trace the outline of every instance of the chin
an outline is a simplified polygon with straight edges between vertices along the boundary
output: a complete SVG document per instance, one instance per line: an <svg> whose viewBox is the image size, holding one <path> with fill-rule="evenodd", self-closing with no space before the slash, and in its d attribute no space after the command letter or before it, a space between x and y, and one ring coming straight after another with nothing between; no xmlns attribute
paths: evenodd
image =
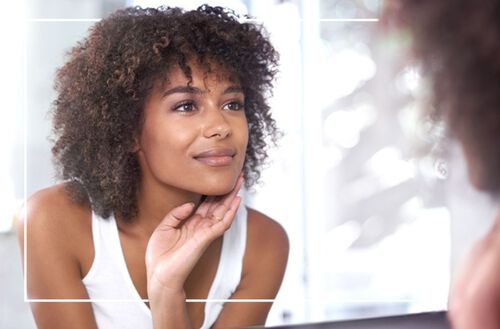
<svg viewBox="0 0 500 329"><path fill-rule="evenodd" d="M462 142L461 144L463 152L467 165L468 177L471 184L478 190L491 194L498 194L500 191L500 175L498 174L500 171L500 154L497 150L497 145L484 145L478 142L477 140L475 144Z"/></svg>
<svg viewBox="0 0 500 329"><path fill-rule="evenodd" d="M469 180L474 188L475 188L480 191L493 195L498 195L500 192L500 183L497 179L493 179L489 177L484 177L484 175L479 175L476 173L469 173Z"/></svg>
<svg viewBox="0 0 500 329"><path fill-rule="evenodd" d="M224 195L230 193L233 189L237 180L237 176L236 178L226 179L217 179L209 180L203 184L204 186L202 187L201 194L209 196L217 196Z"/></svg>
<svg viewBox="0 0 500 329"><path fill-rule="evenodd" d="M488 168L485 163L478 163L478 161L474 163L468 162L468 177L470 182L476 189L489 194L494 195L498 195L500 192L500 176L492 173L498 172L499 168Z"/></svg>

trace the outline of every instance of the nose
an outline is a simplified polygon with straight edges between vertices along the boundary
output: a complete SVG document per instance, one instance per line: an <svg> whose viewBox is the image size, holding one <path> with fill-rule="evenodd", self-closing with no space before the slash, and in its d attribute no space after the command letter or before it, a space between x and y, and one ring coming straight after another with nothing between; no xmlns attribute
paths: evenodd
<svg viewBox="0 0 500 329"><path fill-rule="evenodd" d="M205 138L211 138L224 139L230 136L232 132L231 126L230 125L221 110L215 107L209 109L206 113L205 120L205 126L203 134Z"/></svg>

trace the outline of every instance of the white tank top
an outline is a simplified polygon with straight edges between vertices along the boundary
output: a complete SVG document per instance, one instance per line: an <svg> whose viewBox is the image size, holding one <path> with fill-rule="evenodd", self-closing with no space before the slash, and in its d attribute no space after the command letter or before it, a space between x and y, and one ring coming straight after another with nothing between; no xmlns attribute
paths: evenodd
<svg viewBox="0 0 500 329"><path fill-rule="evenodd" d="M128 271L119 238L118 230L114 216L104 219L93 213L92 218L92 230L95 254L91 268L87 274L82 280L92 301L92 306L97 324L99 329L152 329L152 318L150 310L146 305L135 288ZM229 299L236 289L241 279L243 258L246 244L247 218L246 208L242 205L238 210L235 218L230 228L224 233L220 258L215 277L210 288L207 299ZM201 328L210 328L214 323L222 310L224 302L220 301L207 301L204 310L204 321Z"/></svg>

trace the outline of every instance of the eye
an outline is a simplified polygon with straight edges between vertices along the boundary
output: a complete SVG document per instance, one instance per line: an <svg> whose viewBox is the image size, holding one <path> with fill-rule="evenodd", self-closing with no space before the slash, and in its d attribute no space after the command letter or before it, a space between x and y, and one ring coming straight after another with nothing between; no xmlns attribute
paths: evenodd
<svg viewBox="0 0 500 329"><path fill-rule="evenodd" d="M239 111L243 109L244 107L243 103L239 101L233 101L226 103L223 107L223 109L226 109L232 111Z"/></svg>
<svg viewBox="0 0 500 329"><path fill-rule="evenodd" d="M195 110L196 108L195 103L191 101L185 101L177 104L173 107L173 111L180 112L191 112Z"/></svg>

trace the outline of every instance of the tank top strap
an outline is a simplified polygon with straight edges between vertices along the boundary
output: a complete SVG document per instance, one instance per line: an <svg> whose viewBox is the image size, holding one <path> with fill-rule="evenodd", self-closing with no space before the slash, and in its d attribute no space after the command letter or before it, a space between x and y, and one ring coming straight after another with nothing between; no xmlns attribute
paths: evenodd
<svg viewBox="0 0 500 329"><path fill-rule="evenodd" d="M100 223L103 219L99 216L92 210L91 221L91 226L93 243L94 255L93 259L92 264L87 274L83 277L82 281L84 282L92 280L95 275L97 264L100 263L102 255L101 248L102 248L101 244L102 236L102 232L101 223Z"/></svg>

